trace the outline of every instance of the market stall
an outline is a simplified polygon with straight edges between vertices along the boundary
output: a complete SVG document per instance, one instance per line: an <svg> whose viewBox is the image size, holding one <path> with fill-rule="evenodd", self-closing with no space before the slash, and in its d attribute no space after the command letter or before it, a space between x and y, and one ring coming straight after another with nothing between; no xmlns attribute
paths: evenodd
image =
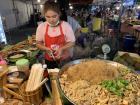
<svg viewBox="0 0 140 105"><path fill-rule="evenodd" d="M0 77L3 77L2 81L6 81L2 83L2 87L4 95L3 96L5 101L6 102L1 105L11 105L11 103L15 103L12 105L18 105L19 103L22 105L32 105L30 104L39 105L72 105L70 104L77 105L82 105L80 104L86 105L90 105L105 104L110 105L115 104L128 105L134 103L136 104L134 105L139 105L140 101L140 93L139 95L140 87L140 75L135 72L133 68L133 70L127 67L131 64L126 66L122 65L122 64L111 61L95 59L79 59L81 60L76 60L69 63L62 67L60 71L59 69L45 69L47 68L41 64L33 64L30 69L30 72L27 78L17 79L10 78L10 82L9 79L9 72L8 67L5 66L5 69L3 69L3 72L0 72ZM46 87L46 91L49 91L50 97L42 95L44 94L43 90L42 90L44 83ZM19 74L22 72L16 72L12 71L12 76L16 77L17 78L24 74ZM51 92L47 87L48 87L46 80L47 82L48 80L48 75L50 78L52 90ZM126 54L128 52L119 52L117 56L122 57L122 55ZM138 60L140 59L138 55L135 55L135 59L139 62ZM44 76L45 71L46 70L47 70L48 74ZM131 62L127 55L127 61ZM4 77L8 76L8 78ZM129 55L132 56L133 54ZM24 76L25 77L28 75Z"/></svg>
<svg viewBox="0 0 140 105"><path fill-rule="evenodd" d="M50 54L46 50L48 46L45 46L43 51L48 53L48 56L50 56L51 60L58 64L60 68L48 69L46 63L44 59L37 57L42 55L40 53L40 49L35 45L39 44L36 41L34 34L31 38L29 35L28 39L18 43L14 45L7 45L4 49L0 51L0 105L140 105L140 73L139 75L140 68L140 56L137 54L126 52L119 51L115 43L115 46L112 39L116 38L118 42L117 36L119 38L118 34L127 33L131 34L139 40L139 28L134 25L136 24L140 25L136 22L129 22L127 20L123 23L122 23L121 27L109 27L114 29L113 33L117 35L110 39L110 44L114 48L110 47L104 40L104 39L112 36L103 37L102 33L101 36L93 32L93 36L90 32L88 27L81 28L81 32L86 35L86 39L82 38L83 46L85 48L84 44L88 46L90 53L88 57L83 54L86 58L78 57L82 59L72 60L66 64L61 67L57 62L61 59L56 60L55 55L58 45L53 43L52 47L54 48ZM126 49L132 49L134 46L134 42L126 42L129 40L124 40L124 44ZM114 49L118 51L115 56L112 61L106 59L110 59L109 54L113 52ZM98 28L98 30L100 33L99 26L101 29L101 21L99 22L95 18L95 24L94 29ZM110 14L116 16L115 22L119 22L119 14ZM82 50L75 52L79 55L84 52L83 48ZM121 28L121 33L115 32L119 29L117 28ZM91 53L95 54L94 58L91 58ZM114 21L114 17L111 19L110 17L109 21ZM97 53L101 51L101 55ZM97 41L94 46L94 41ZM105 8L104 6L101 10ZM96 25L99 23L98 27ZM129 37L125 39L130 39ZM54 26L51 27L55 28Z"/></svg>
<svg viewBox="0 0 140 105"><path fill-rule="evenodd" d="M140 78L139 80L139 75L132 71L128 68L127 67L115 62L109 61L100 60L92 59L84 59L80 60L77 60L70 63L63 68L59 75L59 86L60 84L61 91L65 99L69 100L69 102L75 105L82 105L80 104L87 105L99 105L97 104L106 105L110 105L114 104L119 105L128 105L130 104L139 105L140 99L138 98L139 96L139 85Z"/></svg>

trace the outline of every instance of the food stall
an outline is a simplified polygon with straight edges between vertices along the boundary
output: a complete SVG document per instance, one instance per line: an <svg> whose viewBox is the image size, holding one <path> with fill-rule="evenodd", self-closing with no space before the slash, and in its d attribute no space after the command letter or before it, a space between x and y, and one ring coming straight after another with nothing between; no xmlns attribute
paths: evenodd
<svg viewBox="0 0 140 105"><path fill-rule="evenodd" d="M78 59L80 60L75 60L70 62L62 67L60 70L58 69L47 70L49 74L51 82L52 92L49 93L51 97L45 96L43 95L43 91L42 89L44 84L47 85L48 78L43 76L44 72L44 68L46 70L42 64L35 64L31 65L28 75L26 74L22 74L22 72L17 70L17 72L12 71L9 71L8 65L6 65L4 70L2 70L6 72L0 72L0 77L4 79L1 79L6 82L2 84L3 92L3 96L5 101L2 105L16 105L32 105L30 104L39 105L75 105L82 105L80 104L87 105L110 105L115 104L128 105L130 104L139 105L140 101L140 75L133 70L128 67L116 62L112 61L97 59ZM125 54L121 52L119 52L118 56L121 56ZM17 78L19 79L17 79L11 78L11 75ZM17 68L14 68L14 70L16 71ZM10 70L12 69L13 71L13 68L10 68ZM49 89L45 90L49 91ZM138 58L137 56L134 57Z"/></svg>
<svg viewBox="0 0 140 105"><path fill-rule="evenodd" d="M43 61L40 63L37 61L39 60L38 55L40 55L40 50L36 46L35 35L31 36L33 37L28 37L28 39L18 43L15 45L6 46L3 50L0 51L1 56L0 61L0 105L140 105L140 76L138 71L140 70L140 56L127 52L118 52L113 60L114 61L107 60L107 54L112 50L106 44L104 47L104 57L101 59L91 58L79 59L71 61L60 68L51 69L47 69L47 65ZM89 30L83 28L82 32L83 30L85 33ZM46 90L48 93L47 95L45 94Z"/></svg>

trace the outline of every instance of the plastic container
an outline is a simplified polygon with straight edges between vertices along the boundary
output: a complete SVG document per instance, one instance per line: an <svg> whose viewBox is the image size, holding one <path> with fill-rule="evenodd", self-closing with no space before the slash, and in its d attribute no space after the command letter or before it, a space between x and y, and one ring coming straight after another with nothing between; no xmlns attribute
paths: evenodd
<svg viewBox="0 0 140 105"><path fill-rule="evenodd" d="M123 42L124 50L127 51L134 51L134 45L136 42L136 38L134 36L130 35L126 35L124 38L124 44Z"/></svg>
<svg viewBox="0 0 140 105"><path fill-rule="evenodd" d="M7 63L0 55L0 65L6 65Z"/></svg>
<svg viewBox="0 0 140 105"><path fill-rule="evenodd" d="M24 71L22 72L27 71L29 70L29 60L27 59L20 59L16 61L16 65L19 71Z"/></svg>

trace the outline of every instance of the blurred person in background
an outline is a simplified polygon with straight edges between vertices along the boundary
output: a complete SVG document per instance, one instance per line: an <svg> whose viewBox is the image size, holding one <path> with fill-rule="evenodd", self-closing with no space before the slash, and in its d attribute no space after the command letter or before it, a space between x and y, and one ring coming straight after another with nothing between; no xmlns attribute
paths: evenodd
<svg viewBox="0 0 140 105"><path fill-rule="evenodd" d="M67 13L67 21L71 26L75 35L76 39L77 39L77 38L80 34L81 30L81 26L77 20L73 17L72 18L71 14L72 16L71 11L68 10ZM74 14L73 13L73 15L74 15Z"/></svg>

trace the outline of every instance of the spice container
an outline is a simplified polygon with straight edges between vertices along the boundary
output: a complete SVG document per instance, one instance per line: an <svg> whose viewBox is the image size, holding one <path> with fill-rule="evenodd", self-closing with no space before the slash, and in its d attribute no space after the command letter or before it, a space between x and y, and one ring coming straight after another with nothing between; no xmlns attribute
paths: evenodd
<svg viewBox="0 0 140 105"><path fill-rule="evenodd" d="M47 65L45 63L43 66L44 72L43 77L44 75L44 79L45 78L49 76L47 68Z"/></svg>
<svg viewBox="0 0 140 105"><path fill-rule="evenodd" d="M25 59L18 59L20 60L16 61L16 65L19 71L21 71L25 72L29 70L29 60Z"/></svg>

